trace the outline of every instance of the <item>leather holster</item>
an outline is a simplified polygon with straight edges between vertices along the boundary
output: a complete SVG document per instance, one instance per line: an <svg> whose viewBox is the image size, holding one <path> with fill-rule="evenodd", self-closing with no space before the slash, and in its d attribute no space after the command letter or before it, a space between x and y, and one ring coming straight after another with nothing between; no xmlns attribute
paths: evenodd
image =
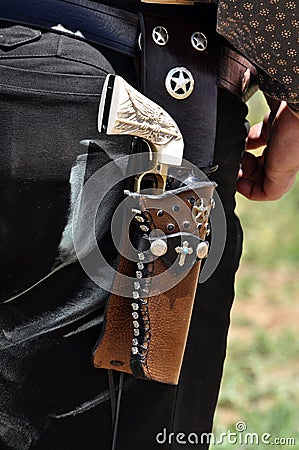
<svg viewBox="0 0 299 450"><path fill-rule="evenodd" d="M212 198L215 184L210 182L201 182L157 195L149 195L128 193L128 217L132 218L129 228L129 236L124 237L119 265L113 288L118 294L112 293L109 299L102 334L93 354L95 367L113 369L133 374L137 377L177 385L184 353L202 258L207 256L208 244L205 240L208 228L208 219L213 202ZM125 256L131 243L134 249L135 258ZM131 297L127 294L126 283L131 283ZM122 283L125 295L121 295ZM123 274L127 277L124 283Z"/></svg>

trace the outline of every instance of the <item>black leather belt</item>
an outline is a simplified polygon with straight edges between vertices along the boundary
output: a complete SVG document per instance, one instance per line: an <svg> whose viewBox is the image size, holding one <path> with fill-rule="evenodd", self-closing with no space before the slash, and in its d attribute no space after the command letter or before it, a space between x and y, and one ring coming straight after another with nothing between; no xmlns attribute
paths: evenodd
<svg viewBox="0 0 299 450"><path fill-rule="evenodd" d="M4 20L37 27L47 29L60 24L65 28L75 32L79 30L87 41L104 46L133 58L140 58L140 52L138 41L140 30L139 17L135 14L113 7L103 5L87 0L0 0L0 20ZM228 90L244 100L248 99L257 88L256 78L256 69L250 62L233 50L223 46L218 48L220 53L218 68L218 85Z"/></svg>
<svg viewBox="0 0 299 450"><path fill-rule="evenodd" d="M139 56L138 44L139 24L139 20L137 15L126 11L85 0L0 0L0 19L17 22L23 24L48 29L59 24L72 31L80 30L86 40L111 48L131 57L135 57Z"/></svg>

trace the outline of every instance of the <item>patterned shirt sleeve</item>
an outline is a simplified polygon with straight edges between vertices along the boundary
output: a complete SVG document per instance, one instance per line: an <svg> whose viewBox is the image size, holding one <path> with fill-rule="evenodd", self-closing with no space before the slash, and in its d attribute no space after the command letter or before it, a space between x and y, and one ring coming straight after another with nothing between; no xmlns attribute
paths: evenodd
<svg viewBox="0 0 299 450"><path fill-rule="evenodd" d="M218 11L217 31L252 62L257 66L259 73L259 84L261 89L270 96L278 99L287 101L295 111L299 106L299 62L298 58L299 46L299 21L297 0L219 0Z"/></svg>

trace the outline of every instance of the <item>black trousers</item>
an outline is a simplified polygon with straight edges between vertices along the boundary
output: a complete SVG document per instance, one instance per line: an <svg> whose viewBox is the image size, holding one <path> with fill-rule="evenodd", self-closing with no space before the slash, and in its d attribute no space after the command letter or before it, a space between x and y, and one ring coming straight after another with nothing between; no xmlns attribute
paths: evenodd
<svg viewBox="0 0 299 450"><path fill-rule="evenodd" d="M132 62L107 51L59 34L17 27L13 24L2 24L0 51L0 175L0 250L0 297L1 301L0 324L2 332L0 336L0 448L48 450L107 450L111 448L112 425L107 372L92 368L91 353L100 332L104 306L108 294L90 280L74 257L71 235L72 208L83 182L98 168L120 155L129 154L131 139L102 137L96 131L98 104L106 72L116 71L134 83L134 66ZM227 239L224 254L213 276L198 289L179 386L165 385L125 376L119 423L118 450L152 450L156 448L178 449L182 447L170 433L196 433L200 443L201 435L211 430L225 355L230 311L234 295L234 276L238 266L242 243L242 232L234 211L235 184L246 135L245 120L247 109L240 99L219 88L215 163L220 167L214 175L225 210L227 222ZM99 239L112 262L115 255L109 253L109 215L120 201L123 185L110 192L109 207L99 215ZM97 145L88 148L78 143L85 139L97 139ZM166 428L167 436L162 444L157 441L156 436ZM204 449L208 447L204 438L203 444L184 446ZM193 154L186 156L192 162Z"/></svg>

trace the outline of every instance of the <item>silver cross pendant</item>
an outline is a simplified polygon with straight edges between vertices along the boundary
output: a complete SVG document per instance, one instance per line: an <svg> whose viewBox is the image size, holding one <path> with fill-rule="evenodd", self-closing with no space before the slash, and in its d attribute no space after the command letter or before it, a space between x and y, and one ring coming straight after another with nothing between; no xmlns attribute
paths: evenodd
<svg viewBox="0 0 299 450"><path fill-rule="evenodd" d="M183 247L178 246L178 247L175 248L175 251L179 254L180 254L179 262L179 266L184 266L186 258L187 255L191 255L193 253L193 249L189 247L189 243L186 241L183 242Z"/></svg>

